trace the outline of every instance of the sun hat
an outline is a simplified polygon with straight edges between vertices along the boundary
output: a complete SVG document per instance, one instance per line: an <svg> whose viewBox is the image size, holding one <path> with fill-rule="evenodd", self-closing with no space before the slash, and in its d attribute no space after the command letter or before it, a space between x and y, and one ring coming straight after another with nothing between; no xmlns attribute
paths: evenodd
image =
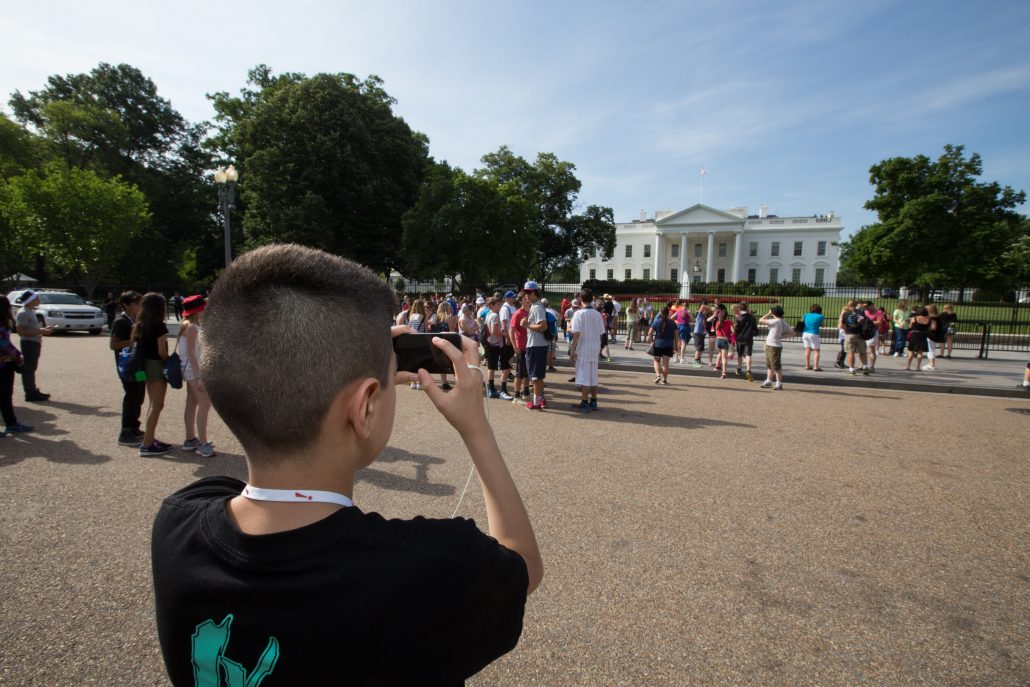
<svg viewBox="0 0 1030 687"><path fill-rule="evenodd" d="M27 305L38 299L39 297L38 293L31 289L27 289L21 296L16 299L16 305Z"/></svg>
<svg viewBox="0 0 1030 687"><path fill-rule="evenodd" d="M476 298L475 303L478 305L482 305L486 303L485 298L481 296L480 296Z"/></svg>
<svg viewBox="0 0 1030 687"><path fill-rule="evenodd" d="M540 288L538 283L534 281L527 281L523 288L524 291L528 291L539 292Z"/></svg>
<svg viewBox="0 0 1030 687"><path fill-rule="evenodd" d="M192 295L183 300L182 309L183 316L189 316L204 311L206 307L206 303L203 297L199 295Z"/></svg>
<svg viewBox="0 0 1030 687"><path fill-rule="evenodd" d="M612 298L612 296L610 294L606 293L602 297L606 300L611 300Z"/></svg>

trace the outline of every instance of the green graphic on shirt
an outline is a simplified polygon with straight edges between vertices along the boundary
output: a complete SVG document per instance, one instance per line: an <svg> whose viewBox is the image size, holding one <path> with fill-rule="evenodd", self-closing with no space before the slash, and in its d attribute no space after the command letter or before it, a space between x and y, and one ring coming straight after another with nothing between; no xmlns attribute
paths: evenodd
<svg viewBox="0 0 1030 687"><path fill-rule="evenodd" d="M194 673L195 687L258 687L265 678L272 672L279 657L279 645L276 637L270 637L267 646L261 655L255 668L249 675L242 665L226 657L225 652L228 646L233 615L229 614L217 625L211 619L198 624L192 637L192 660Z"/></svg>

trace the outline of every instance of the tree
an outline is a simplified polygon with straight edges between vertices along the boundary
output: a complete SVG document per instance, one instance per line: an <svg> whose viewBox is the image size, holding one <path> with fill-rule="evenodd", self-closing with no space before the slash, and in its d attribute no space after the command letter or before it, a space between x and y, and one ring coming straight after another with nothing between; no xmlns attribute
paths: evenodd
<svg viewBox="0 0 1030 687"><path fill-rule="evenodd" d="M190 125L158 91L156 85L137 68L125 64L113 65L102 63L88 73L49 77L45 88L24 95L16 91L8 101L17 120L34 130L47 145L49 156L63 160L67 165L88 169L105 178L119 177L140 189L152 213L150 222L136 235L123 261L111 269L121 280L166 285L178 281L178 259L188 247L198 248L198 265L212 275L218 264L220 228L214 217L217 193L205 174L212 166L210 155L201 145L207 125Z"/></svg>
<svg viewBox="0 0 1030 687"><path fill-rule="evenodd" d="M27 241L31 239L31 247L43 255L56 267L72 274L91 298L96 286L130 248L131 241L150 220L145 198L139 190L117 179L104 180L93 172L65 166L57 161L47 165L42 173L34 171L9 179L0 190L0 213L20 237Z"/></svg>
<svg viewBox="0 0 1030 687"><path fill-rule="evenodd" d="M412 131L404 121L392 113L393 99L382 89L382 81L372 75L363 81L350 74L284 75L276 78L262 65L251 72L247 83L256 88L244 90L238 98L222 93L213 95L220 130L211 140L222 155L232 156L240 172L240 194L245 207L242 225L248 247L276 241L296 242L346 256L387 274L398 261L402 216L414 203L428 158L427 137Z"/></svg>
<svg viewBox="0 0 1030 687"><path fill-rule="evenodd" d="M533 164L516 155L505 145L496 152L485 155L482 160L485 166L476 172L477 176L495 181L504 195L511 199L521 198L530 207L525 228L530 239L526 245L504 245L505 250L511 250L511 260L520 270L519 280L533 275L544 284L555 274L580 263L599 249L604 259L611 258L617 244L612 208L591 205L580 214L574 214L581 184L575 175L575 165L559 160L553 153L539 153Z"/></svg>
<svg viewBox="0 0 1030 687"><path fill-rule="evenodd" d="M402 217L403 237L401 243L405 275L416 278L450 277L457 285L456 289L467 289L507 275L510 264L510 253L497 247L506 245L521 246L532 252L534 237L524 235L529 207L522 199L505 197L495 181L469 175L444 163L430 165L414 206Z"/></svg>
<svg viewBox="0 0 1030 687"><path fill-rule="evenodd" d="M1011 277L1004 252L1027 233L1025 219L1013 209L1025 201L1025 193L994 182L984 183L976 180L982 173L982 161L977 153L965 159L962 146L946 145L943 153L935 162L922 155L911 158L897 157L880 162L870 169L870 181L875 189L875 196L865 204L866 208L877 212L879 221L862 229L841 246L842 270L864 280L924 287L1006 287Z"/></svg>

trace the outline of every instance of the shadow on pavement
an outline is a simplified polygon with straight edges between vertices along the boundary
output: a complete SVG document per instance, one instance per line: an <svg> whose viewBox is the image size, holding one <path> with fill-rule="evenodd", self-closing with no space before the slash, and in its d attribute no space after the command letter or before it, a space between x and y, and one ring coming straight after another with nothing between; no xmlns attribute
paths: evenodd
<svg viewBox="0 0 1030 687"><path fill-rule="evenodd" d="M543 412L577 416L587 419L649 426L654 427L686 429L700 429L713 427L756 428L756 425L697 417L664 415L634 410L625 410L617 405L611 406L605 405L603 397L599 396L600 410L586 413L575 410L572 403L550 406Z"/></svg>
<svg viewBox="0 0 1030 687"><path fill-rule="evenodd" d="M903 400L899 397L884 396L865 394L861 394L848 391L833 391L822 389L801 388L801 385L790 386L789 391L803 393L832 395L845 396L851 398L868 398L880 400ZM784 385L786 387L789 381L785 380Z"/></svg>
<svg viewBox="0 0 1030 687"><path fill-rule="evenodd" d="M41 407L52 407L72 414L93 416L98 417L116 417L120 416L120 412L106 411L100 410L93 406L89 406L63 401L49 400Z"/></svg>
<svg viewBox="0 0 1030 687"><path fill-rule="evenodd" d="M228 476L245 481L247 477L247 470L245 456L238 454L217 452L215 456L206 459L194 452L185 451L178 447L166 455L147 458L145 460L159 460L182 464L194 464L198 466L193 475L198 479L213 476Z"/></svg>
<svg viewBox="0 0 1030 687"><path fill-rule="evenodd" d="M111 457L86 451L69 439L53 440L45 440L46 432L35 432L13 435L0 440L0 467L6 467L30 458L43 458L50 462L74 465L96 465L110 461Z"/></svg>
<svg viewBox="0 0 1030 687"><path fill-rule="evenodd" d="M357 473L356 482L364 482L387 489L412 492L432 496L451 496L457 491L453 485L429 482L429 466L444 463L444 458L415 454L402 449L386 447L372 465L405 461L415 463L415 478L398 475L371 467L365 468Z"/></svg>

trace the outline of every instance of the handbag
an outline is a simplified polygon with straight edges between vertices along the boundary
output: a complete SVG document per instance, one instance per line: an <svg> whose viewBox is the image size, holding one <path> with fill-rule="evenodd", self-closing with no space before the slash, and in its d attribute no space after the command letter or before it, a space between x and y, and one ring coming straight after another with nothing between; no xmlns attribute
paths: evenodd
<svg viewBox="0 0 1030 687"><path fill-rule="evenodd" d="M180 327L179 334L176 339L175 348L168 358L163 361L162 366L162 373L169 385L174 389L181 389L183 385L182 362L177 350L182 328Z"/></svg>

